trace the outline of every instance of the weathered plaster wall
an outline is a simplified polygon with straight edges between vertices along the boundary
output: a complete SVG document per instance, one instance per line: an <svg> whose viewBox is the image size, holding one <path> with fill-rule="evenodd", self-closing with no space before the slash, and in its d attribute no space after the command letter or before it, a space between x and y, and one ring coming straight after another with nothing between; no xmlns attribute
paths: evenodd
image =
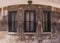
<svg viewBox="0 0 60 43"><path fill-rule="evenodd" d="M46 5L55 7L60 8L60 0L32 0L33 2L33 4L44 5ZM16 5L23 4L27 4L27 1L29 0L21 0L23 1L19 0L0 0L0 7L4 7L12 5Z"/></svg>
<svg viewBox="0 0 60 43"><path fill-rule="evenodd" d="M59 29L60 29L59 25L60 26L58 21L60 19L60 13L55 13L55 12L53 12L51 13L51 20L52 20L52 28L51 28L52 29L52 32L50 33L43 34L42 31L43 28L41 28L43 26L41 25L42 24L42 15L43 15L43 10L47 10L50 11L51 10L51 7L47 7L46 5L45 7L38 6L37 5L35 6L35 5L33 5L34 7L31 8L26 5L23 6L10 6L10 7L4 9L5 12L7 10L7 11L13 11L13 10L17 10L19 12L17 13L17 17L18 19L17 20L18 20L18 28L17 28L17 34L14 35L8 34L8 22L7 21L8 21L8 18L7 17L8 17L8 14L5 16L6 13L4 13L4 15L3 15L2 23L0 22L1 23L0 25L1 25L2 28L0 28L0 29L2 29L2 31L0 31L0 38L1 40L0 41L2 41L1 43L3 43L4 42L4 39L6 43L9 43L10 42L10 43L40 43L41 42L41 43L59 43L59 39L60 39L60 32ZM36 24L37 25L37 28L36 28L37 29L37 32L35 34L24 34L24 32L23 32L23 24L24 22L23 22L24 21L24 10L36 10L36 18L37 18L36 23L38 23ZM3 27L2 26L3 26ZM4 31L3 31L4 30Z"/></svg>

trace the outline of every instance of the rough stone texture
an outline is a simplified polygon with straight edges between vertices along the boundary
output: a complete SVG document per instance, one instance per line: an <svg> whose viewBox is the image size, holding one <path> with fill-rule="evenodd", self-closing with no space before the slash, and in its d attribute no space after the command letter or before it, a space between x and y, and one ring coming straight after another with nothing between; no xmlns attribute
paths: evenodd
<svg viewBox="0 0 60 43"><path fill-rule="evenodd" d="M17 35L10 35L5 31L0 31L0 43L38 43L38 40L36 38L33 40L27 40L21 41ZM48 36L47 39L43 40L42 39L42 43L59 43L59 39L60 37L53 39L48 39Z"/></svg>
<svg viewBox="0 0 60 43"><path fill-rule="evenodd" d="M29 43L27 42L31 43L29 42L35 43L37 40L34 41L30 40L21 41L17 35L13 35L9 34L5 31L0 31L0 43Z"/></svg>
<svg viewBox="0 0 60 43"><path fill-rule="evenodd" d="M60 26L59 28L60 25L58 23L58 19L60 18L59 14L55 13L50 14L53 16L51 16L52 22L51 20L52 24L52 28L51 26L52 31L49 35L49 33L43 34L43 33L42 29L43 30L42 26L42 22L43 18L42 20L43 14L43 12L41 11L46 10L51 11L50 10L50 7L46 8L48 7L44 6L46 7L42 7L42 9L40 8L37 7L39 6L35 6L31 8L27 6L20 6L21 8L18 7L18 8L19 9L15 8L17 6L13 7L15 6L11 7L7 7L12 11L13 9L17 9L18 12L17 17L18 26L17 31L18 29L17 34L18 35L14 35L8 34L8 21L7 23L8 19L7 17L9 16L5 16L3 19L3 22L0 22L0 31L1 29L0 34L0 43L41 43L39 42L44 43L59 43L60 41L59 42L60 38L60 30L59 32ZM35 34L24 34L23 29L24 23L23 25L24 21L24 10L36 10L36 21L37 29L36 27L37 31ZM44 8L45 9L43 9L43 8ZM3 27L2 28L2 26L3 26ZM49 9L49 10L48 10L48 9Z"/></svg>

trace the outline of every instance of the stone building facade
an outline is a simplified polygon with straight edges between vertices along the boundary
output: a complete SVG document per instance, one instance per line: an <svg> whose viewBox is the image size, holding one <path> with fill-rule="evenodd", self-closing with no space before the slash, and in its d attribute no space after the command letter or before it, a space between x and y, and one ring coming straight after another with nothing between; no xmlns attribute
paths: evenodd
<svg viewBox="0 0 60 43"><path fill-rule="evenodd" d="M59 8L51 7L53 6L40 5L36 4L38 5L34 4L31 5L31 6L27 4L23 4L21 5L14 5L5 7L0 9L0 15L1 13L0 18L0 30L1 34L0 35L1 35L0 39L3 40L4 39L6 43L10 43L8 42L13 43L59 43L60 41L59 42L60 38L60 9Z"/></svg>

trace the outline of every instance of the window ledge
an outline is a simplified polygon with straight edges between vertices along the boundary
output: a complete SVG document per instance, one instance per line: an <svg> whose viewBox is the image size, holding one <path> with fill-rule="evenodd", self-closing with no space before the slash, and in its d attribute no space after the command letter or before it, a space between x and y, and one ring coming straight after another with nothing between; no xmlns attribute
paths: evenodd
<svg viewBox="0 0 60 43"><path fill-rule="evenodd" d="M34 31L33 33L31 32L32 33L27 32L23 34L36 34Z"/></svg>
<svg viewBox="0 0 60 43"><path fill-rule="evenodd" d="M8 32L8 34L17 34L17 32Z"/></svg>
<svg viewBox="0 0 60 43"><path fill-rule="evenodd" d="M44 32L41 34L51 34L51 32Z"/></svg>

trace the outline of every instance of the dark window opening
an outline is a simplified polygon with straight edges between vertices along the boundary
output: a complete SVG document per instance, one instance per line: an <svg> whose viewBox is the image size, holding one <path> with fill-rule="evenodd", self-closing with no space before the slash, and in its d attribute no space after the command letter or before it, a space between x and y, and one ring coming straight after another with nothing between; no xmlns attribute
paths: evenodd
<svg viewBox="0 0 60 43"><path fill-rule="evenodd" d="M17 11L9 11L8 14L8 31L11 32L17 32L17 18L16 17Z"/></svg>
<svg viewBox="0 0 60 43"><path fill-rule="evenodd" d="M24 32L36 32L36 13L37 12L33 11L28 10L30 11L26 10L24 14Z"/></svg>
<svg viewBox="0 0 60 43"><path fill-rule="evenodd" d="M51 12L49 11L43 11L44 15L43 13L43 32L51 32Z"/></svg>

